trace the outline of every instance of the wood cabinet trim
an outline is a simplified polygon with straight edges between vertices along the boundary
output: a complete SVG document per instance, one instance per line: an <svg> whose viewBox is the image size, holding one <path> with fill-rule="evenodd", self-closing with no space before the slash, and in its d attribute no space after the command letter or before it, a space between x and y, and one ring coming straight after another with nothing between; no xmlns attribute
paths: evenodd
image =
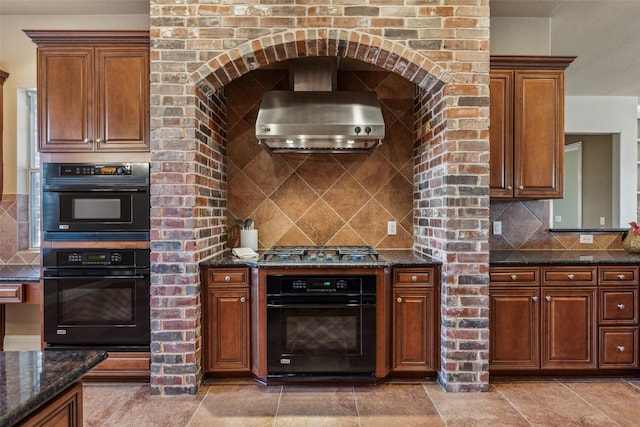
<svg viewBox="0 0 640 427"><path fill-rule="evenodd" d="M516 69L555 69L564 70L575 60L576 56L532 56L490 55L490 68L501 69L501 68Z"/></svg>
<svg viewBox="0 0 640 427"><path fill-rule="evenodd" d="M39 47L46 46L51 46L68 45L72 46L107 45L133 45L150 46L150 35L149 31L137 31L105 30L98 31L88 30L23 30L26 35Z"/></svg>

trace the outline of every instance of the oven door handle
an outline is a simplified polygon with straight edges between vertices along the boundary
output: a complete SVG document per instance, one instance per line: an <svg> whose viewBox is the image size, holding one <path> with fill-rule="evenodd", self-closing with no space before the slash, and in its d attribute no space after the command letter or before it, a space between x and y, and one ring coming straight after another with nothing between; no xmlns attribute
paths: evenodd
<svg viewBox="0 0 640 427"><path fill-rule="evenodd" d="M370 304L366 304L356 303L352 304L346 303L348 304L267 304L267 308L291 308L314 309L336 309L349 308L366 307L371 308L376 307L374 303Z"/></svg>
<svg viewBox="0 0 640 427"><path fill-rule="evenodd" d="M95 275L86 274L82 275L73 275L65 276L67 275L59 276L49 276L45 275L43 278L44 280L51 279L55 279L59 280L64 279L86 279L88 278L95 279L145 279L149 276L143 275Z"/></svg>

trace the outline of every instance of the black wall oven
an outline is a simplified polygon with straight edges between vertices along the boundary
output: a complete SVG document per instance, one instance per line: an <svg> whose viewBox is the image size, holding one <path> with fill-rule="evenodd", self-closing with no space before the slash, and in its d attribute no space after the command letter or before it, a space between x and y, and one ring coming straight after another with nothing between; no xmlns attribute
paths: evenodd
<svg viewBox="0 0 640 427"><path fill-rule="evenodd" d="M267 366L268 380L279 381L342 381L346 380L361 381L375 381L376 323L376 275L353 276L349 275L326 276L322 275L267 275Z"/></svg>
<svg viewBox="0 0 640 427"><path fill-rule="evenodd" d="M44 340L48 347L91 347L117 350L123 348L132 350L148 351L150 339L150 310L149 249L66 249L44 248L43 252L44 298Z"/></svg>
<svg viewBox="0 0 640 427"><path fill-rule="evenodd" d="M92 164L86 163L44 163L42 170L42 210L43 240L48 241L132 241L149 240L150 216L149 163Z"/></svg>

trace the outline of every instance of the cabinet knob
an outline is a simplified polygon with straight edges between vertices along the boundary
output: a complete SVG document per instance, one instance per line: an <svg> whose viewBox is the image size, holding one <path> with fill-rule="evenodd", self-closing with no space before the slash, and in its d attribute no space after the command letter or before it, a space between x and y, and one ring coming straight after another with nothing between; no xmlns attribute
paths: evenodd
<svg viewBox="0 0 640 427"><path fill-rule="evenodd" d="M225 276L224 280L228 282L232 279L231 278L228 274L227 276Z"/></svg>
<svg viewBox="0 0 640 427"><path fill-rule="evenodd" d="M524 188L521 184L518 188L519 190L523 190Z"/></svg>
<svg viewBox="0 0 640 427"><path fill-rule="evenodd" d="M548 301L551 301L552 297L551 296L547 296L544 298Z"/></svg>
<svg viewBox="0 0 640 427"><path fill-rule="evenodd" d="M619 274L618 277L619 280L624 280L626 278L624 274Z"/></svg>
<svg viewBox="0 0 640 427"><path fill-rule="evenodd" d="M85 144L91 144L92 142L93 141L89 138L85 138L84 141Z"/></svg>
<svg viewBox="0 0 640 427"><path fill-rule="evenodd" d="M411 277L411 280L415 282L416 280L417 282L417 275L416 277L415 275Z"/></svg>
<svg viewBox="0 0 640 427"><path fill-rule="evenodd" d="M573 280L575 279L575 275L573 274L568 274L568 276L567 276L569 280Z"/></svg>
<svg viewBox="0 0 640 427"><path fill-rule="evenodd" d="M625 347L623 346L617 346L617 348L619 352L623 352L625 351Z"/></svg>
<svg viewBox="0 0 640 427"><path fill-rule="evenodd" d="M533 296L532 299L534 302L537 302L539 298L537 296Z"/></svg>
<svg viewBox="0 0 640 427"><path fill-rule="evenodd" d="M513 281L517 280L517 276L516 274L512 274L511 277L511 278Z"/></svg>
<svg viewBox="0 0 640 427"><path fill-rule="evenodd" d="M617 308L621 310L623 310L625 307L625 305L621 303L619 304L617 304Z"/></svg>
<svg viewBox="0 0 640 427"><path fill-rule="evenodd" d="M403 302L402 301L402 298L400 297L398 297L396 301L399 303Z"/></svg>
<svg viewBox="0 0 640 427"><path fill-rule="evenodd" d="M96 141L98 143L103 143L104 141L104 139L102 138L97 138Z"/></svg>
<svg viewBox="0 0 640 427"><path fill-rule="evenodd" d="M510 191L512 190L512 185L511 187L510 185L505 188Z"/></svg>
<svg viewBox="0 0 640 427"><path fill-rule="evenodd" d="M245 303L246 302L246 298L245 297L241 297L240 300L241 303Z"/></svg>

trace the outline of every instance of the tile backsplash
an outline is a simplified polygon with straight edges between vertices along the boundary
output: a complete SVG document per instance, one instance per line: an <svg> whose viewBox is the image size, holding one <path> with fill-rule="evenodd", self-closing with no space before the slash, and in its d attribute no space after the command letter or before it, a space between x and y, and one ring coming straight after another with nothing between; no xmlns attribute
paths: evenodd
<svg viewBox="0 0 640 427"><path fill-rule="evenodd" d="M502 221L502 235L491 234L489 242L491 250L510 249L520 249L524 250L531 249L564 250L568 249L581 250L622 250L621 232L604 232L582 233L583 234L593 234L593 244L580 244L580 232L549 232L550 222L550 200L514 201L501 201L491 200L490 221Z"/></svg>
<svg viewBox="0 0 640 427"><path fill-rule="evenodd" d="M13 264L18 264L39 265L39 251L29 251L28 195L22 194L3 194L0 204L0 265Z"/></svg>
<svg viewBox="0 0 640 427"><path fill-rule="evenodd" d="M256 70L230 83L226 88L228 111L228 246L239 246L238 229L234 219L252 218L258 231L260 249L277 245L370 245L376 248L411 248L413 243L413 105L415 86L397 75L383 71L340 71L338 75L338 90L367 90L376 91L380 100L386 125L386 136L382 145L369 154L270 154L256 142L254 125L263 91L274 89L288 89L288 72L284 70ZM387 221L397 222L397 235L387 235Z"/></svg>

